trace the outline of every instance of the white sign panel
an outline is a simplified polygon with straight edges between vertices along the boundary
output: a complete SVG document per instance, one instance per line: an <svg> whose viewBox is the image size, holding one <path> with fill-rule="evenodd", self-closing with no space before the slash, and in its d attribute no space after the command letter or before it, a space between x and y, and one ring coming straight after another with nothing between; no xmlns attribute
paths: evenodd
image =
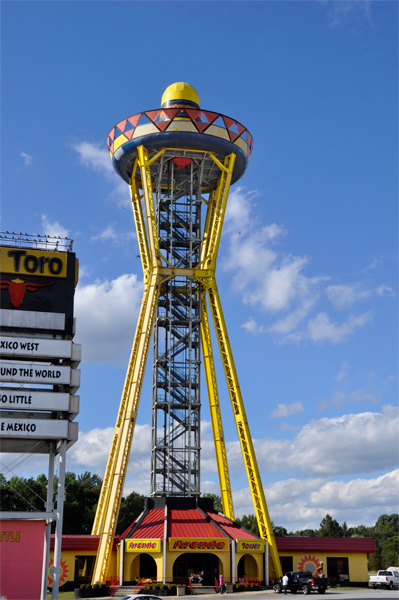
<svg viewBox="0 0 399 600"><path fill-rule="evenodd" d="M71 368L56 365L45 365L38 363L3 361L0 364L0 382L25 383L36 383L58 385L74 385L71 381ZM80 376L80 371L74 371L79 373Z"/></svg>
<svg viewBox="0 0 399 600"><path fill-rule="evenodd" d="M0 354L5 357L32 357L32 359L39 358L65 358L74 359L80 361L81 348L81 344L74 344L68 340L62 340L42 338L26 337L15 337L0 335Z"/></svg>
<svg viewBox="0 0 399 600"><path fill-rule="evenodd" d="M68 412L70 408L70 400L71 396L67 393L53 392L42 390L38 391L20 387L16 388L12 388L0 387L0 409L14 410L47 411L59 411Z"/></svg>
<svg viewBox="0 0 399 600"><path fill-rule="evenodd" d="M26 418L1 418L0 412L0 433L1 437L25 438L54 439L68 439L68 432L69 420L34 419Z"/></svg>

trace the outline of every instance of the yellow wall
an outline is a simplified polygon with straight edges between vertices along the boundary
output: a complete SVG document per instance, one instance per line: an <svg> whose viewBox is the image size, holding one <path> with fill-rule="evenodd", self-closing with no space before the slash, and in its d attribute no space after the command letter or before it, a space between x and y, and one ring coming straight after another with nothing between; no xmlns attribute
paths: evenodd
<svg viewBox="0 0 399 600"><path fill-rule="evenodd" d="M323 572L326 577L330 577L327 570L327 557L337 558L346 557L348 558L349 571L349 578L350 582L368 582L368 578L367 553L344 553L346 552L334 553L330 552L327 554L311 552L294 553L290 552L280 552L279 556L293 556L293 570L305 570L304 565L307 561L310 562L317 561L319 564L322 560L324 563L324 567Z"/></svg>
<svg viewBox="0 0 399 600"><path fill-rule="evenodd" d="M327 553L303 552L299 553L279 552L279 556L293 556L293 570L303 570L307 562L324 562L324 573L328 578L327 563L327 556L336 558L348 557L350 582L368 582L367 554L363 553ZM74 581L75 563L75 556L92 556L96 554L91 551L61 551L61 566L60 587L67 581ZM237 581L237 574L238 562L242 556L246 556L245 565L245 571L248 578L258 577L263 580L263 554L236 553L235 560L235 576ZM131 581L139 576L139 553L124 553L124 581ZM230 552L213 552L219 559L219 571L227 581L231 581L230 562ZM184 552L170 552L167 547L166 568L166 581L171 582L173 578L173 565L175 561ZM117 552L113 550L106 577L119 577L119 547ZM163 552L149 553L156 561L158 582L163 580ZM50 560L53 559L53 552L50 552ZM53 582L49 582L50 588Z"/></svg>
<svg viewBox="0 0 399 600"><path fill-rule="evenodd" d="M124 570L123 577L124 581L133 581L134 579L139 577L140 565L140 553L125 552L124 557ZM162 580L162 563L163 557L162 552L158 552L154 553L150 552L145 553L150 555L155 561L157 568L157 579L158 581ZM119 557L119 551L118 554Z"/></svg>
<svg viewBox="0 0 399 600"><path fill-rule="evenodd" d="M78 554L74 551L65 551L61 553L60 587L68 581L73 581L75 573L75 555ZM52 566L54 558L54 554L51 550L50 555L50 563ZM48 586L52 588L52 580L48 582ZM78 555L84 555L87 554L83 552Z"/></svg>
<svg viewBox="0 0 399 600"><path fill-rule="evenodd" d="M236 581L238 581L238 564L242 556L245 556L245 572L248 578L253 578L257 577L262 580L263 578L263 567L264 557L263 553L256 553L252 554L248 553L236 553L235 558L235 573Z"/></svg>

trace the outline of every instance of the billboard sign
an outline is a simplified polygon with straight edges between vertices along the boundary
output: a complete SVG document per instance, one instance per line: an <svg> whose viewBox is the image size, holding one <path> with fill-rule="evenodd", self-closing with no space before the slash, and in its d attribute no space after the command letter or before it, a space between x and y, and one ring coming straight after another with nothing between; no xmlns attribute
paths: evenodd
<svg viewBox="0 0 399 600"><path fill-rule="evenodd" d="M247 540L237 540L236 552L241 553L249 552L251 553L262 553L265 551L264 544L264 540L251 540L245 539Z"/></svg>
<svg viewBox="0 0 399 600"><path fill-rule="evenodd" d="M149 552L147 551L154 552L161 552L161 539L125 539L125 551L128 552Z"/></svg>
<svg viewBox="0 0 399 600"><path fill-rule="evenodd" d="M7 357L30 357L39 359L46 358L74 359L80 362L81 354L81 345L75 344L71 341L67 340L52 339L28 337L13 337L4 335L0 335L0 355Z"/></svg>
<svg viewBox="0 0 399 600"><path fill-rule="evenodd" d="M195 552L212 550L215 551L229 551L229 541L225 538L175 538L169 537L169 551L176 551L183 552L191 551Z"/></svg>
<svg viewBox="0 0 399 600"><path fill-rule="evenodd" d="M7 413L2 411L0 414L0 432L1 438L22 438L45 439L77 439L77 435L78 423L68 421L59 419L49 419L27 418L22 416L9 416L13 413Z"/></svg>
<svg viewBox="0 0 399 600"><path fill-rule="evenodd" d="M24 323L23 328L35 329L37 321L35 317L36 312L64 315L64 333L73 334L73 312L74 292L77 281L78 267L78 262L73 252L51 252L39 249L21 248L10 246L0 246L0 260L1 264L0 283L0 297L2 314L2 326L17 327L16 323ZM23 320L18 314L13 319L13 313L24 313L28 313ZM55 321L54 315L48 323Z"/></svg>
<svg viewBox="0 0 399 600"><path fill-rule="evenodd" d="M69 367L54 365L46 365L42 363L21 362L7 361L1 361L0 366L0 381L14 383L33 383L57 385L70 385L74 387L79 387L80 383L80 370L72 369Z"/></svg>
<svg viewBox="0 0 399 600"><path fill-rule="evenodd" d="M79 396L70 395L69 393L55 392L39 389L31 389L18 387L0 387L0 408L10 410L48 411L67 412L78 414L79 410Z"/></svg>

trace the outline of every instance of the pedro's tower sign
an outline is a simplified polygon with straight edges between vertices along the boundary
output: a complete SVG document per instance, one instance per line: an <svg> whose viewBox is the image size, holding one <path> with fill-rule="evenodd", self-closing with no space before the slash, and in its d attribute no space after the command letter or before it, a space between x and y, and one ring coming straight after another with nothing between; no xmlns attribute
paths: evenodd
<svg viewBox="0 0 399 600"><path fill-rule="evenodd" d="M269 541L271 575L280 576L281 569L222 310L215 275L217 258L230 185L240 179L246 170L253 146L252 136L240 122L222 114L202 109L197 91L186 83L175 83L167 88L163 95L160 108L143 112L124 119L115 126L108 135L108 147L114 168L129 186L144 277L144 294L104 480L92 533L101 536L93 581L104 581L110 556L137 414L145 367L153 333L153 367L151 497L198 497L200 493L200 417L201 401L200 364L204 365L224 514L234 521L234 513L211 341L210 320L213 321L261 537Z"/></svg>

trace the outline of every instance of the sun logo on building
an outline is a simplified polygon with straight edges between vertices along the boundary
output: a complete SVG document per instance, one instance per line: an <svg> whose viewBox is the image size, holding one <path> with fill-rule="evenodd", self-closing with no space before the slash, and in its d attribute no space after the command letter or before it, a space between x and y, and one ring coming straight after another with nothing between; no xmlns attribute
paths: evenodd
<svg viewBox="0 0 399 600"><path fill-rule="evenodd" d="M69 568L67 564L64 560L60 559L60 574L59 583L61 584L65 582L69 574ZM48 579L48 585L52 585L53 581L54 569L55 569L54 565L54 561L52 557L49 562Z"/></svg>
<svg viewBox="0 0 399 600"><path fill-rule="evenodd" d="M314 556L312 558L309 554L309 556L304 556L302 560L298 562L298 570L303 571L307 571L312 573L312 575L316 573L317 571L321 566L321 565L318 559Z"/></svg>

